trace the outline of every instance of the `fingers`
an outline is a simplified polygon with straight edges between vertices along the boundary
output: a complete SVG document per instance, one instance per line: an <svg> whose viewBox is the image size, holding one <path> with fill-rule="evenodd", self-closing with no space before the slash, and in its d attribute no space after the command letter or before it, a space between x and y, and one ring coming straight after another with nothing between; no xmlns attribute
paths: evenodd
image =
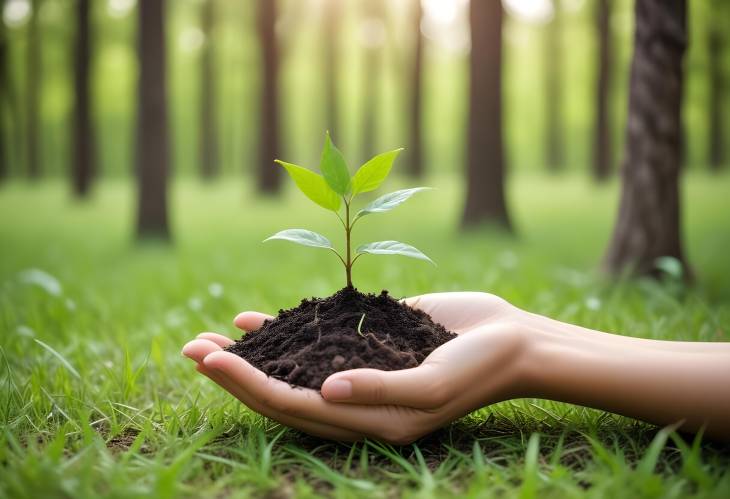
<svg viewBox="0 0 730 499"><path fill-rule="evenodd" d="M202 374L211 379L230 393L245 405L254 411L287 426L318 437L335 440L352 442L362 440L364 435L334 426L310 421L286 415L273 410L263 405L239 389L228 377L216 370L209 369L203 364L197 364L196 369Z"/></svg>
<svg viewBox="0 0 730 499"><path fill-rule="evenodd" d="M209 354L216 351L221 351L221 346L211 340L199 338L189 342L182 348L182 354L199 363Z"/></svg>
<svg viewBox="0 0 730 499"><path fill-rule="evenodd" d="M208 340L216 344L222 348L224 348L234 343L232 339L217 333L209 332L202 332L196 338Z"/></svg>
<svg viewBox="0 0 730 499"><path fill-rule="evenodd" d="M445 404L449 398L446 392L446 386L436 368L429 364L424 364L415 368L392 371L384 371L373 369L357 369L335 373L325 380L320 392L326 401L373 405L393 405L424 409L435 409Z"/></svg>
<svg viewBox="0 0 730 499"><path fill-rule="evenodd" d="M253 403L257 403L266 408L270 408L278 413L310 421L342 428L368 436L395 442L410 439L412 433L423 434L420 430L431 416L425 412L406 407L357 405L353 404L338 404L327 402L316 392L310 389L293 388L284 382L267 377L244 360L232 353L223 351L210 353L203 362L207 368L218 370L228 377L238 389L237 393L242 393Z"/></svg>
<svg viewBox="0 0 730 499"><path fill-rule="evenodd" d="M183 348L182 354L197 362L197 370L221 386L247 406L257 412L288 426L299 429L310 434L325 438L346 441L355 441L363 439L363 435L331 425L318 423L280 413L265 406L242 390L224 374L217 370L206 367L203 362L207 355L221 351L221 346L209 339L199 338L187 343ZM208 333L220 338L228 339L212 333Z"/></svg>
<svg viewBox="0 0 730 499"><path fill-rule="evenodd" d="M238 314L234 320L235 327L247 331L253 331L259 329L265 320L273 319L273 317L269 315L258 312L246 311Z"/></svg>

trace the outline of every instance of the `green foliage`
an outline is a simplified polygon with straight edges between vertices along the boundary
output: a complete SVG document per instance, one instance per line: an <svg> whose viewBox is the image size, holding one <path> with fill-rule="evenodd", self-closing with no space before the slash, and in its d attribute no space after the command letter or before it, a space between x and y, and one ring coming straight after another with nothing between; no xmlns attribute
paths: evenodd
<svg viewBox="0 0 730 499"><path fill-rule="evenodd" d="M363 254L392 255L401 255L423 260L427 261L435 265L435 264L431 259L416 248L410 245L396 241L379 241L362 245L357 248L356 252L358 255Z"/></svg>
<svg viewBox="0 0 730 499"><path fill-rule="evenodd" d="M277 160L274 161L284 167L299 189L311 200L325 209L337 212L340 207L340 199L337 195L327 184L323 177L307 169L297 165Z"/></svg>
<svg viewBox="0 0 730 499"><path fill-rule="evenodd" d="M357 258L364 254L401 255L434 263L430 258L413 246L397 241L379 241L359 246L353 259L351 248L351 231L356 221L366 215L388 211L403 203L416 193L430 188L422 187L399 190L382 196L373 201L351 218L351 204L356 195L377 189L389 175L394 161L402 149L392 150L375 156L360 167L351 179L344 157L334 144L327 131L320 161L321 176L305 168L279 160L274 160L285 168L300 190L310 199L320 206L336 213L345 231L346 250L344 256L335 249L327 238L314 232L302 229L290 229L281 231L263 241L284 240L307 246L329 249L337 255L345 267L347 286L352 287L351 270ZM341 203L345 205L344 217L339 214Z"/></svg>

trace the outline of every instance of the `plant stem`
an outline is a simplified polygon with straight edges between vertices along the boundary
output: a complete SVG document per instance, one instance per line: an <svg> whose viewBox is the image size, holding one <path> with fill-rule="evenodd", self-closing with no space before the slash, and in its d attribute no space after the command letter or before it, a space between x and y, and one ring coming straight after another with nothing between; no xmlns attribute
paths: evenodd
<svg viewBox="0 0 730 499"><path fill-rule="evenodd" d="M351 251L351 236L350 213L350 205L347 199L343 198L345 203L346 211L345 225L346 237L346 260L345 267L347 283L347 288L353 288L351 273L352 266Z"/></svg>

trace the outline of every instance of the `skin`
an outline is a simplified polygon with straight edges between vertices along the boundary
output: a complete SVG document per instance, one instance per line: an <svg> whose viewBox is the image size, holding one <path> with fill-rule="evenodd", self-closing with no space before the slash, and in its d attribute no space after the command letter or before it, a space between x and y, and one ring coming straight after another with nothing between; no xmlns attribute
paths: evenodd
<svg viewBox="0 0 730 499"><path fill-rule="evenodd" d="M404 300L408 305L422 310L459 336L436 349L418 367L396 371L358 369L336 373L325 381L320 391L290 387L287 383L268 377L238 356L221 350L233 340L215 333L205 332L185 345L182 354L195 361L197 370L217 383L251 409L281 423L319 437L343 441L357 441L366 437L396 444L407 444L481 407L514 398L543 398L597 408L661 425L675 425L685 431L704 430L707 435L730 442L730 343L677 342L632 338L588 329L526 312L491 294L472 292L426 294ZM269 316L258 312L242 312L233 323L245 331L257 330Z"/></svg>

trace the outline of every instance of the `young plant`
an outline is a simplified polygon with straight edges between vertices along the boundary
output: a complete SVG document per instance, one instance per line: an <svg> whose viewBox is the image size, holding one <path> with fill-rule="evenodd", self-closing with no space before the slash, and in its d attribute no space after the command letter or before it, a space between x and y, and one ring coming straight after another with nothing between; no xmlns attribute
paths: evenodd
<svg viewBox="0 0 730 499"><path fill-rule="evenodd" d="M395 159L403 149L398 149L377 155L361 166L352 178L343 155L335 146L327 132L320 162L320 175L300 166L275 159L278 164L284 167L299 189L311 200L320 206L335 213L343 227L345 235L345 251L344 256L337 251L325 236L305 229L286 229L268 238L264 242L277 239L290 241L307 246L322 248L332 251L341 261L345 269L347 286L352 287L352 266L362 254L402 255L434 263L431 259L413 246L397 241L380 241L364 244L352 252L352 229L363 216L388 211L400 205L416 193L429 188L421 187L400 190L386 194L374 200L352 216L352 202L357 195L377 189L389 174ZM344 204L344 217L340 214Z"/></svg>

